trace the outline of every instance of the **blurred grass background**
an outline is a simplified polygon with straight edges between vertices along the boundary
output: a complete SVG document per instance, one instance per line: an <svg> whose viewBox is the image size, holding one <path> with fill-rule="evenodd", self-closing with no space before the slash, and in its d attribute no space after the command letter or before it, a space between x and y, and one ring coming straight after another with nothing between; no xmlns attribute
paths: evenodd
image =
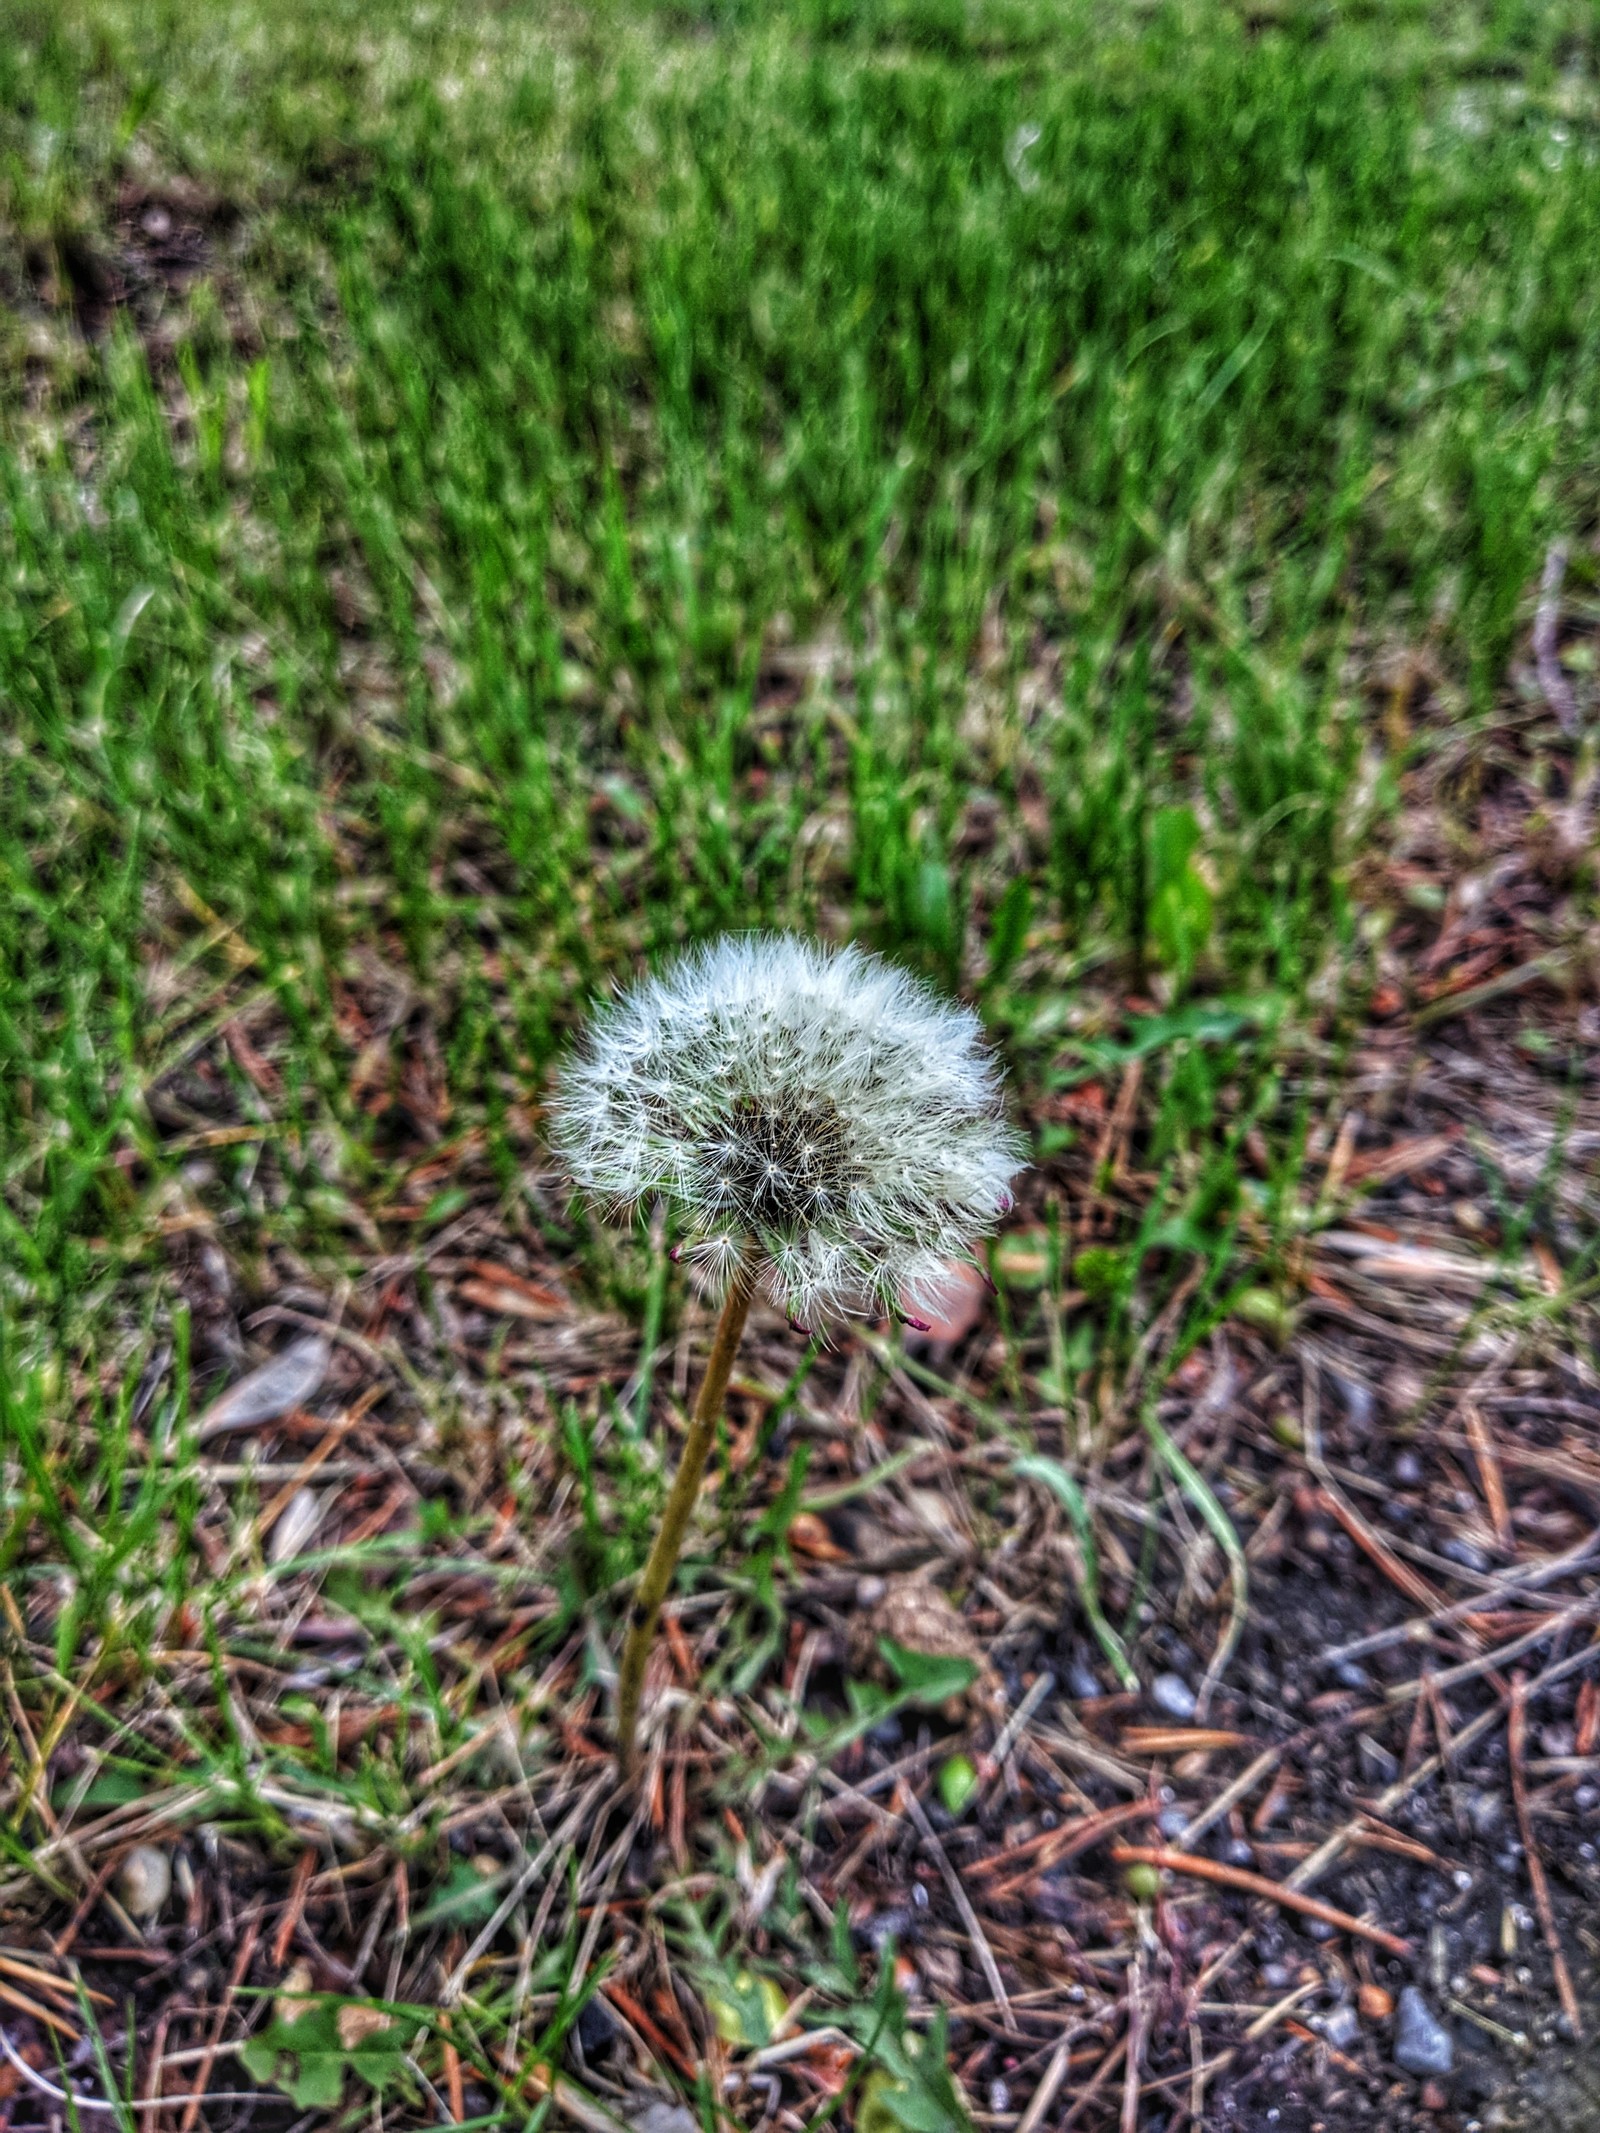
<svg viewBox="0 0 1600 2133"><path fill-rule="evenodd" d="M1504 673L1546 539L1591 517L1600 435L1596 20L1577 0L1086 6L1019 0L839 0L562 8L23 0L0 47L0 1291L6 1316L58 1341L112 1300L177 1158L144 1097L241 999L278 1003L282 1186L263 1201L249 1146L217 1154L238 1169L237 1236L305 1241L384 1158L351 1089L338 987L368 949L427 994L455 1119L495 1136L540 1077L587 992L635 957L722 927L789 925L857 934L984 998L1025 1079L1045 1077L1078 977L1099 965L1167 1003L1201 990L1290 1007L1360 967L1347 867L1393 799L1395 674L1420 661L1461 722L1483 716ZM172 190L200 235L192 274L148 272L150 214Z"/></svg>

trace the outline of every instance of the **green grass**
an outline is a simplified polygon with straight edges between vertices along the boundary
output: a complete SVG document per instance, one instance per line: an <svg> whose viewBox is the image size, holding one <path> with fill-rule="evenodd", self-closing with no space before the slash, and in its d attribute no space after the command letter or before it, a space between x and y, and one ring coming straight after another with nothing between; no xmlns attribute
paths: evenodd
<svg viewBox="0 0 1600 2133"><path fill-rule="evenodd" d="M592 989L689 938L759 924L860 936L978 998L1012 1063L1044 1173L1077 1130L1041 1107L1083 1078L1145 1067L1149 1213L1075 1269L1100 1316L1062 1331L1060 1234L1043 1303L1056 1394L1142 1353L1142 1268L1176 1248L1205 1263L1166 1355L1173 1362L1286 1245L1310 1100L1288 1066L1310 1027L1335 1056L1371 929L1347 872L1395 800L1383 704L1404 659L1423 660L1458 729L1492 710L1550 537L1588 530L1600 461L1600 131L1593 116L1600 33L1579 0L1113 6L1022 0L810 0L477 11L365 0L18 1L0 45L0 1438L7 1462L0 1560L24 1601L59 1576L50 1698L150 1665L171 1611L200 1588L219 1669L262 1564L200 1565L182 1463L188 1356L167 1257L194 1228L220 1237L248 1303L360 1276L378 1252L437 1234L473 1198L495 1202L655 1334L679 1309L661 1258L609 1244L530 1179L542 1081ZM553 1419L583 1528L556 1579L562 1628L638 1563L649 1507L650 1360L631 1416L576 1407ZM370 1693L425 1713L436 1758L471 1736L376 1548L322 1565L390 1654ZM106 308L142 198L178 178L198 186L207 245L192 282ZM195 1723L189 1758L276 1839L287 1830L247 1742ZM349 1777L325 1742L291 1763L389 1828L414 1804L398 1766ZM776 1526L750 1534L740 1601L752 1651L777 1649ZM424 1069L445 1154L414 1188L418 1143L395 1124L403 1077ZM151 1419L133 1416L143 1358L171 1336L180 1362ZM1277 1165L1267 1189L1241 1194L1239 1149L1261 1127ZM1017 1365L979 1425L1027 1437ZM1200 1519L1227 1522L1201 1475L1173 1466ZM7 1825L14 1860L38 1833L25 1802ZM445 1512L417 1544L447 1553L461 1536ZM450 1394L416 1386L449 1446Z"/></svg>
<svg viewBox="0 0 1600 2133"><path fill-rule="evenodd" d="M1073 969L1106 958L1226 989L1297 994L1350 934L1338 869L1365 821L1349 804L1380 652L1425 647L1478 708L1502 675L1541 542L1592 494L1600 429L1591 23L1580 7L1286 9L1249 26L1233 11L906 7L483 16L284 6L220 9L27 8L0 64L0 217L36 263L8 325L0 669L6 755L0 1088L9 1309L62 1325L105 1275L87 1240L129 1235L164 1172L142 1094L196 1034L202 980L152 1008L151 956L243 967L283 1012L291 1208L367 1173L372 1139L346 1098L336 988L354 947L377 942L427 989L458 1112L494 1122L539 1079L584 993L627 959L727 925L848 927L956 982L985 976L1005 879L1027 877L1001 927L997 1020L1021 1036ZM200 286L170 313L156 372L125 325L91 348L25 300L102 234L119 178L192 172L233 205ZM762 682L784 646L814 655L799 702Z"/></svg>

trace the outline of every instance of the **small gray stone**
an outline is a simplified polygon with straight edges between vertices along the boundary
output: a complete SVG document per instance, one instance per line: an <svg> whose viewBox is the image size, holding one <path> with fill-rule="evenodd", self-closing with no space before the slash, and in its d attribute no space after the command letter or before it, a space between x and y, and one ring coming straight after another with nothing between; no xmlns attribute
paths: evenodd
<svg viewBox="0 0 1600 2133"><path fill-rule="evenodd" d="M1360 2034L1360 2020L1355 2008L1347 2002L1334 2008L1323 2018L1320 2026L1325 2040L1336 2049L1347 2050Z"/></svg>
<svg viewBox="0 0 1600 2133"><path fill-rule="evenodd" d="M1162 1836L1170 1840L1181 1839L1186 1831L1189 1819L1187 1811L1180 1806L1175 1805L1163 1809L1158 1818L1158 1826Z"/></svg>
<svg viewBox="0 0 1600 2133"><path fill-rule="evenodd" d="M1230 1838L1222 1847L1222 1856L1226 1864L1242 1868L1254 1867L1255 1862L1255 1854L1253 1846L1244 1838Z"/></svg>
<svg viewBox="0 0 1600 2133"><path fill-rule="evenodd" d="M1419 1989L1411 1984L1402 1989L1398 2006L1393 2056L1396 2064L1417 2077L1447 2077L1453 2069L1454 2049L1450 2032L1437 2018Z"/></svg>
<svg viewBox="0 0 1600 2133"><path fill-rule="evenodd" d="M1475 1543L1463 1537L1451 1535L1440 1544L1439 1553L1448 1559L1476 1572L1486 1572L1490 1566L1490 1559L1487 1553Z"/></svg>
<svg viewBox="0 0 1600 2133"><path fill-rule="evenodd" d="M1393 1472L1395 1481L1405 1487L1416 1486L1423 1478L1422 1464L1416 1453L1408 1448L1401 1451L1394 1461Z"/></svg>
<svg viewBox="0 0 1600 2133"><path fill-rule="evenodd" d="M1503 1816L1503 1801L1499 1795L1486 1789L1475 1788L1466 1795L1464 1804L1467 1820L1476 1835L1485 1837L1497 1828Z"/></svg>
<svg viewBox="0 0 1600 2133"><path fill-rule="evenodd" d="M681 2104L664 2099L652 2099L631 2115L628 2121L635 2133L699 2133L699 2123L694 2113Z"/></svg>
<svg viewBox="0 0 1600 2133"><path fill-rule="evenodd" d="M1375 1412L1375 1401L1371 1388L1359 1380L1336 1374L1333 1379L1342 1399L1351 1425L1358 1432L1370 1429Z"/></svg>
<svg viewBox="0 0 1600 2133"><path fill-rule="evenodd" d="M1150 1701L1164 1714L1178 1721L1186 1722L1194 1717L1197 1707L1197 1696L1180 1675L1168 1672L1157 1675L1150 1684Z"/></svg>
<svg viewBox="0 0 1600 2133"><path fill-rule="evenodd" d="M1295 1972L1288 1962L1274 1960L1263 1965L1260 1972L1261 1983L1269 1990L1281 1991L1287 1988L1293 1980Z"/></svg>
<svg viewBox="0 0 1600 2133"><path fill-rule="evenodd" d="M1087 1663L1080 1659L1075 1659L1071 1664L1068 1675L1068 1686L1073 1699L1080 1701L1096 1700L1104 1693L1099 1680Z"/></svg>

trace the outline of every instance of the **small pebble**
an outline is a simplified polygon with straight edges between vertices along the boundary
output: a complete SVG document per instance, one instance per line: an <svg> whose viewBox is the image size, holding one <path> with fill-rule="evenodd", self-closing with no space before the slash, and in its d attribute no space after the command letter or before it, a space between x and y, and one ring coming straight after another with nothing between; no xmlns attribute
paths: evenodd
<svg viewBox="0 0 1600 2133"><path fill-rule="evenodd" d="M1360 2022L1355 2008L1347 2002L1331 2010L1322 2020L1322 2033L1328 2043L1338 2050L1347 2050L1360 2034Z"/></svg>
<svg viewBox="0 0 1600 2133"><path fill-rule="evenodd" d="M1425 2112L1434 2113L1442 2112L1446 2107L1448 2099L1445 2089L1436 2081L1429 2080L1424 2086L1419 2099L1420 2108Z"/></svg>
<svg viewBox="0 0 1600 2133"><path fill-rule="evenodd" d="M1466 1795L1464 1802L1466 1818L1474 1833L1481 1837L1493 1831L1501 1820L1504 1809L1500 1796L1488 1790L1475 1788Z"/></svg>
<svg viewBox="0 0 1600 2133"><path fill-rule="evenodd" d="M1334 1381L1344 1403L1349 1420L1354 1430L1363 1431L1370 1427L1374 1417L1375 1401L1371 1389L1361 1381L1336 1375Z"/></svg>
<svg viewBox="0 0 1600 2133"><path fill-rule="evenodd" d="M171 1867L167 1855L156 1847L143 1845L132 1848L117 1869L115 1886L118 1899L131 1918L139 1920L153 1917L163 1908L171 1889Z"/></svg>
<svg viewBox="0 0 1600 2133"><path fill-rule="evenodd" d="M1371 1686L1371 1676L1367 1668L1353 1660L1346 1660L1338 1663L1334 1669L1335 1678L1342 1687L1357 1691L1364 1691Z"/></svg>
<svg viewBox="0 0 1600 2133"><path fill-rule="evenodd" d="M1395 1482L1404 1487L1413 1487L1420 1483L1423 1477L1422 1461L1413 1450L1406 1448L1399 1453L1394 1461L1393 1470Z"/></svg>
<svg viewBox="0 0 1600 2133"><path fill-rule="evenodd" d="M1007 2113L1010 2108L1010 2092L1008 2084L1002 2079L996 2078L990 2082L988 2091L989 2109L992 2114L999 2115Z"/></svg>
<svg viewBox="0 0 1600 2133"><path fill-rule="evenodd" d="M1187 1828L1189 1817L1187 1811L1179 1806L1171 1806L1162 1810L1158 1818L1158 1827L1163 1837L1174 1840L1181 1838Z"/></svg>
<svg viewBox="0 0 1600 2133"><path fill-rule="evenodd" d="M663 2098L653 2098L627 2121L635 2133L697 2133L699 2120L685 2105L670 2102Z"/></svg>
<svg viewBox="0 0 1600 2133"><path fill-rule="evenodd" d="M1396 2065L1417 2077L1437 2077L1451 2074L1454 2060L1453 2040L1449 2031L1438 2019L1419 1989L1410 1984L1401 1991L1398 2007L1393 2055Z"/></svg>
<svg viewBox="0 0 1600 2133"><path fill-rule="evenodd" d="M1068 1675L1069 1692L1075 1700L1086 1701L1098 1699L1103 1693L1100 1683L1091 1668L1083 1660L1076 1660L1071 1663Z"/></svg>
<svg viewBox="0 0 1600 2133"><path fill-rule="evenodd" d="M587 2057L598 2057L610 2049L619 2034L619 2027L603 1994L596 1993L586 2001L577 2016L575 2025L582 2050Z"/></svg>
<svg viewBox="0 0 1600 2133"><path fill-rule="evenodd" d="M1150 1701L1164 1714L1176 1720L1186 1722L1194 1717L1197 1707L1197 1696L1181 1676L1170 1672L1156 1675L1150 1685Z"/></svg>
<svg viewBox="0 0 1600 2133"><path fill-rule="evenodd" d="M1587 1812L1600 1803L1600 1789L1588 1781L1576 1787L1573 1796L1574 1806L1581 1812Z"/></svg>
<svg viewBox="0 0 1600 2133"><path fill-rule="evenodd" d="M1274 1961L1263 1965L1260 1974L1261 1982L1268 1990L1279 1991L1287 1989L1293 1980L1295 1973L1292 1965L1281 1961Z"/></svg>
<svg viewBox="0 0 1600 2133"><path fill-rule="evenodd" d="M1357 2003L1360 2013L1365 2019L1373 2021L1387 2021L1394 2012L1394 1997L1383 1987L1375 1983L1364 1983L1358 1988Z"/></svg>
<svg viewBox="0 0 1600 2133"><path fill-rule="evenodd" d="M1467 1539L1457 1536L1449 1536L1440 1545L1439 1552L1444 1557L1474 1571L1481 1572L1487 1571L1490 1566L1490 1558L1483 1549Z"/></svg>
<svg viewBox="0 0 1600 2133"><path fill-rule="evenodd" d="M1308 1936L1320 1942L1331 1940L1335 1935L1337 1929L1327 1921L1317 1918L1307 1918L1304 1929Z"/></svg>
<svg viewBox="0 0 1600 2133"><path fill-rule="evenodd" d="M1223 1847L1222 1854L1225 1863L1238 1867L1249 1868L1255 1864L1255 1854L1253 1846L1244 1838L1230 1838Z"/></svg>

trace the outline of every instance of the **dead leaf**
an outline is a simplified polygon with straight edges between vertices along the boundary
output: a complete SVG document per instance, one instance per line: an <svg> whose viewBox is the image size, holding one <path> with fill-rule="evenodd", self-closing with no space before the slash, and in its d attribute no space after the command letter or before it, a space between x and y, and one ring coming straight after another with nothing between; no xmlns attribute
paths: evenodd
<svg viewBox="0 0 1600 2133"><path fill-rule="evenodd" d="M200 1421L198 1442L203 1445L226 1433L271 1422L313 1396L322 1382L331 1358L331 1343L321 1334L303 1337L223 1393L206 1411Z"/></svg>
<svg viewBox="0 0 1600 2133"><path fill-rule="evenodd" d="M393 2018L379 2006L363 2003L347 2003L339 2007L336 2017L336 2029L340 2046L347 2051L353 2050L373 2036L393 2027Z"/></svg>

